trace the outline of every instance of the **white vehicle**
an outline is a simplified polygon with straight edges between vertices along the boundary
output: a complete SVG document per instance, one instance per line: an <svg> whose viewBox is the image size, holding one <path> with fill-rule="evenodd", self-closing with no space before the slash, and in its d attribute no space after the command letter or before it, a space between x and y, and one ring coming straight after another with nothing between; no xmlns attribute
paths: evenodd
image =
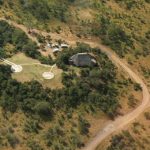
<svg viewBox="0 0 150 150"><path fill-rule="evenodd" d="M55 48L52 49L53 53L56 53L61 51L60 48L55 47Z"/></svg>
<svg viewBox="0 0 150 150"><path fill-rule="evenodd" d="M70 46L67 44L63 43L59 46L61 46L61 48L68 48Z"/></svg>

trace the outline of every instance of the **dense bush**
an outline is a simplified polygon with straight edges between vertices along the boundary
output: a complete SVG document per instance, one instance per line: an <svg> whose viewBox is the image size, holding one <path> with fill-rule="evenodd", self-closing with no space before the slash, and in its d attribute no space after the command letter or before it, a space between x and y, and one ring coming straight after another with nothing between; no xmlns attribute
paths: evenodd
<svg viewBox="0 0 150 150"><path fill-rule="evenodd" d="M4 57L6 57L6 53L4 49L2 48L0 48L0 57L6 58Z"/></svg>
<svg viewBox="0 0 150 150"><path fill-rule="evenodd" d="M118 93L116 87L115 89L116 70L113 64L109 60L105 54L101 53L99 49L91 49L88 45L82 44L78 44L77 48L73 49L72 52L70 50L66 50L64 53L68 58L70 55L70 53L89 51L93 52L93 54L97 55L97 60L100 65L92 68L81 68L80 77L74 72L68 70L68 73L65 75L63 75L63 82L65 86L63 89L55 90L45 89L36 81L28 82L23 84L16 81L11 78L11 72L9 67L0 66L0 96L1 94L0 100L0 104L5 111L9 111L14 112L20 108L25 114L38 115L44 119L46 118L51 119L53 115L53 109L57 109L59 110L64 108L68 111L73 108L73 109L82 104L92 105L100 109L106 113L111 117L115 116L118 105L117 97ZM63 55L59 56L57 61L64 65L68 68L66 59L61 59L61 56L64 57Z"/></svg>
<svg viewBox="0 0 150 150"><path fill-rule="evenodd" d="M108 57L104 54L98 49L93 49L88 46L89 45L79 43L77 47L78 48L65 50L63 54L59 55L56 62L59 67L63 69L68 70L69 73L64 73L63 75L63 79L62 81L66 87L65 91L66 93L62 94L61 98L63 102L68 104L66 105L70 107L75 107L82 103L91 104L96 107L98 107L112 117L115 115L116 109L118 105L117 97L118 93L116 87L115 89L116 70L114 66L111 61L109 61ZM99 65L94 67L88 68L80 68L80 77L75 74L75 73L71 71L73 70L69 71L69 57L78 52L91 52L95 55Z"/></svg>
<svg viewBox="0 0 150 150"><path fill-rule="evenodd" d="M50 56L48 57L42 56L40 52L39 53L38 48L36 44L28 38L26 34L22 31L13 27L4 21L0 21L0 47L3 47L1 48L0 49L0 57L7 57L10 55L7 55L7 50L5 50L5 46L9 43L16 47L15 48L13 53L22 52L26 54L26 55L35 59L38 59L42 63L49 64L53 64L52 58Z"/></svg>
<svg viewBox="0 0 150 150"><path fill-rule="evenodd" d="M22 109L26 114L29 113L33 115L38 115L44 117L46 117L50 119L52 116L52 108L49 108L53 106L52 105L50 102L51 100L48 95L46 90L44 90L40 84L38 82L34 81L27 83L22 84L18 82L15 80L11 79L11 75L10 68L9 68L5 66L0 66L0 79L1 83L0 88L1 89L0 92L1 97L0 98L0 104L2 107L4 111L9 111L14 112L18 109ZM39 104L41 104L40 107L39 106L38 108Z"/></svg>
<svg viewBox="0 0 150 150"><path fill-rule="evenodd" d="M43 101L41 101L37 103L34 108L35 112L42 118L44 119L51 118L52 118L53 115L51 106L50 106L49 102Z"/></svg>
<svg viewBox="0 0 150 150"><path fill-rule="evenodd" d="M11 26L7 23L4 21L0 21L0 46L3 47L7 44L11 44L15 46L15 52L20 51L24 52L29 56L34 58L35 57L40 56L40 54L37 50L37 47L35 43L28 39L27 35L22 31ZM5 53L6 55L6 52Z"/></svg>
<svg viewBox="0 0 150 150"><path fill-rule="evenodd" d="M54 18L56 18L62 21L65 21L66 20L67 6L67 2L66 0L64 1L58 1L58 0L53 2L52 0L52 2L47 0L31 0L27 1L23 0L20 0L20 4L23 12L29 14L29 13L33 16L38 20L41 21L46 20L50 20Z"/></svg>

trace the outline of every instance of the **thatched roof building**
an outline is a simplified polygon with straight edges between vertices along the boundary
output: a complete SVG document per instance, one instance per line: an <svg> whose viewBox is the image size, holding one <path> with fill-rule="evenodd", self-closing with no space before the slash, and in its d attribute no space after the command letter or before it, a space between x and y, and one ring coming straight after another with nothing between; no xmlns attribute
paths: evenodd
<svg viewBox="0 0 150 150"><path fill-rule="evenodd" d="M96 65L96 61L95 58L91 55L87 53L78 53L74 55L69 59L70 64L81 67L89 66L93 66Z"/></svg>

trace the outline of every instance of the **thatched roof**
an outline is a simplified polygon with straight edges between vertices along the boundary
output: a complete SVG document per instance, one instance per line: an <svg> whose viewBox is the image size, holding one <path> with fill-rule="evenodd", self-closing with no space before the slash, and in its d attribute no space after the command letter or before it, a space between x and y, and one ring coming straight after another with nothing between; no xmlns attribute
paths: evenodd
<svg viewBox="0 0 150 150"><path fill-rule="evenodd" d="M83 67L86 66L92 66L96 64L96 61L94 57L87 53L78 53L74 55L70 58L69 62L70 60L70 63L74 64L74 65Z"/></svg>

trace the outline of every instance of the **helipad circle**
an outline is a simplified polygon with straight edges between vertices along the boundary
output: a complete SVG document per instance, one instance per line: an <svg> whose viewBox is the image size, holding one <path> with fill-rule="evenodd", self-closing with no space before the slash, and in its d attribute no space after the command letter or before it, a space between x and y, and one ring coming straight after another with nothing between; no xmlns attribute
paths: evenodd
<svg viewBox="0 0 150 150"><path fill-rule="evenodd" d="M21 65L12 65L11 68L12 72L17 73L21 72L23 69Z"/></svg>
<svg viewBox="0 0 150 150"><path fill-rule="evenodd" d="M42 76L43 76L44 79L48 79L49 80L54 78L54 74L51 72L44 72Z"/></svg>

